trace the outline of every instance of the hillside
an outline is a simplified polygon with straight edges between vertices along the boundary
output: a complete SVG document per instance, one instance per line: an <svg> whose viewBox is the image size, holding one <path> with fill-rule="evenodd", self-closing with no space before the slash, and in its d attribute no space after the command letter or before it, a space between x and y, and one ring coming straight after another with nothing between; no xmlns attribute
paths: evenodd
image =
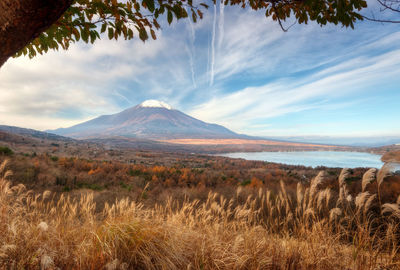
<svg viewBox="0 0 400 270"><path fill-rule="evenodd" d="M347 147L339 147L327 145L306 144L267 140L245 139L233 138L235 139L186 139L152 140L148 139L119 136L106 136L98 138L80 139L74 139L45 132L18 127L8 126L0 126L0 146L9 147L12 151L21 153L30 154L48 153L54 155L77 156L94 159L107 159L111 157L127 161L137 157L135 151L150 151L155 152L188 154L192 153L205 154L212 154L234 152L287 151L305 151L326 150L353 151L358 149Z"/></svg>
<svg viewBox="0 0 400 270"><path fill-rule="evenodd" d="M13 134L30 137L33 138L50 140L65 141L67 142L76 141L72 139L67 137L62 136L47 132L44 132L32 129L18 127L14 126L0 125L0 130L4 133Z"/></svg>

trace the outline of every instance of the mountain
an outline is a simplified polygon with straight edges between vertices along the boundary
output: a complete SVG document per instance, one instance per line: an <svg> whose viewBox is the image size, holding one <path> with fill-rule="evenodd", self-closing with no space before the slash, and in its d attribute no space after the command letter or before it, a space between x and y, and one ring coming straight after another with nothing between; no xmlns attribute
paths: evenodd
<svg viewBox="0 0 400 270"><path fill-rule="evenodd" d="M223 138L240 138L247 137L237 134L221 125L207 123L194 118L175 109L163 102L155 100L148 100L138 105L130 108L119 113L108 115L104 115L80 124L67 128L62 128L48 131L60 135L75 138L100 138L118 136L134 138L140 138L160 140L186 138L202 138L206 139Z"/></svg>

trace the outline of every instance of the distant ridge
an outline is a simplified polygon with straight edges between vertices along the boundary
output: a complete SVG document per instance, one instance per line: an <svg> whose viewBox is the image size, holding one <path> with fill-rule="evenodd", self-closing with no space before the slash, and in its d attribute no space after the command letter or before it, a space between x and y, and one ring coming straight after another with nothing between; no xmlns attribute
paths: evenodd
<svg viewBox="0 0 400 270"><path fill-rule="evenodd" d="M265 139L272 139L282 141L293 142L308 143L321 144L332 145L345 146L368 147L380 147L390 145L399 145L400 135L396 136L382 136L360 137L346 137L324 136L291 136L269 137L265 137Z"/></svg>
<svg viewBox="0 0 400 270"><path fill-rule="evenodd" d="M74 141L73 139L63 136L62 136L47 132L44 132L32 129L24 128L13 126L4 125L0 125L0 131L8 132L9 133L28 136L37 138L41 139L45 139L63 141Z"/></svg>
<svg viewBox="0 0 400 270"><path fill-rule="evenodd" d="M193 138L200 138L209 139L222 138L226 139L231 138L252 138L248 136L238 134L220 125L207 123L192 117L176 109L164 102L156 100L147 100L142 103L118 113L110 115L104 115L80 124L67 128L62 128L48 131L59 135L82 139L85 138L102 138L116 136L120 136L134 138L158 140Z"/></svg>

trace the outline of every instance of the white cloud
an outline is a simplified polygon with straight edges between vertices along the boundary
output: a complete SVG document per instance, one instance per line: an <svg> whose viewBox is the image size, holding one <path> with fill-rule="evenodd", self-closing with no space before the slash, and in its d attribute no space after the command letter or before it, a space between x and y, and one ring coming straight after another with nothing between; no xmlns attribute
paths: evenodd
<svg viewBox="0 0 400 270"><path fill-rule="evenodd" d="M351 31L333 26L320 27L312 23L306 26L295 26L285 34L277 23L265 18L263 13L218 5L206 12L205 19L193 25L187 20L164 27L157 40L144 43L138 40L130 41L112 41L102 40L93 45L74 44L67 52L52 52L34 59L21 58L9 60L0 70L0 123L42 129L56 128L78 122L102 114L110 114L141 102L146 99L160 99L203 120L218 123L240 132L278 132L284 130L269 124L268 120L278 116L323 108L350 106L354 101L336 101L349 96L393 80L399 76L400 32L393 32L391 26L383 28L366 24L355 25L357 30ZM295 132L295 128L285 129Z"/></svg>
<svg viewBox="0 0 400 270"><path fill-rule="evenodd" d="M168 58L167 52L174 51L165 47L168 40L159 35L159 40L143 43L137 40L130 42L101 40L92 46L81 44L75 44L67 51L51 52L33 59L22 57L15 59L11 59L1 68L0 77L0 124L4 124L43 129L55 128L87 119L98 115L116 112L122 109L119 105L119 100L132 105L130 98L135 89L129 89L128 94L124 89L124 82L141 84L146 80L152 88L145 91L157 95L165 91L166 87L160 86L160 81L168 79L174 81L182 81L186 79L183 73L184 68L180 68L178 63L172 64L172 60L163 64L163 68L166 73L158 71L159 66L153 63L161 57Z"/></svg>
<svg viewBox="0 0 400 270"><path fill-rule="evenodd" d="M399 74L400 66L400 50L396 50L372 57L358 57L328 68L312 76L294 81L284 80L278 82L257 87L248 87L233 93L219 95L200 105L190 112L194 116L206 121L220 123L239 132L245 132L250 129L257 129L250 123L263 121L267 123L268 119L286 114L300 112L317 108L336 109L344 105L349 106L356 102L365 98L364 94L371 86L379 85L384 81L390 81ZM351 96L359 92L357 99L335 104L329 102L340 97ZM257 134L261 135L263 130L259 128ZM271 133L277 130L270 130Z"/></svg>

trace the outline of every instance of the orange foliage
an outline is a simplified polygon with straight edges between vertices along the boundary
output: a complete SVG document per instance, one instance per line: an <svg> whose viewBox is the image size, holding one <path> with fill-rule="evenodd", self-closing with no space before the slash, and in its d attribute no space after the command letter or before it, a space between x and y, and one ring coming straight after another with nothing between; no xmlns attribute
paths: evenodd
<svg viewBox="0 0 400 270"><path fill-rule="evenodd" d="M103 171L102 170L99 166L98 168L94 169L91 169L88 173L88 175L92 175L97 174Z"/></svg>
<svg viewBox="0 0 400 270"><path fill-rule="evenodd" d="M252 177L251 181L249 185L250 187L255 188L262 188L263 186L263 182L257 178L256 177Z"/></svg>

